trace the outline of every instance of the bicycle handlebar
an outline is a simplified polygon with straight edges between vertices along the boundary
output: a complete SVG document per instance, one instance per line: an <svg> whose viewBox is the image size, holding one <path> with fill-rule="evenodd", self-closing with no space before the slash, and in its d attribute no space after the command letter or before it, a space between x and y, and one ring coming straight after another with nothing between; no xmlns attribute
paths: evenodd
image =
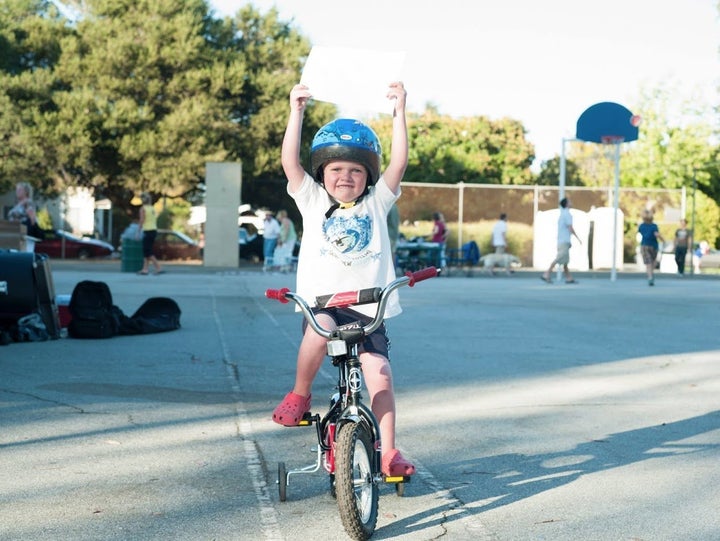
<svg viewBox="0 0 720 541"><path fill-rule="evenodd" d="M436 277L439 273L438 269L433 266L414 272L407 271L404 275L410 278L408 285L412 287L418 282L431 278Z"/></svg>
<svg viewBox="0 0 720 541"><path fill-rule="evenodd" d="M283 288L281 289L266 289L265 296L270 299L277 300L286 305L289 301L285 294L291 291L287 288Z"/></svg>
<svg viewBox="0 0 720 541"><path fill-rule="evenodd" d="M415 272L407 272L401 277L397 278L384 288L377 287L318 296L316 302L318 308L347 307L364 304L379 303L375 316L363 329L364 333L368 335L375 331L383 323L385 308L391 292L405 285L412 287L418 282L437 276L439 272L435 267L428 267ZM331 338L332 332L320 326L307 302L303 298L292 292L287 288L280 289L266 289L265 297L285 303L292 299L300 308L312 328L319 334L327 339Z"/></svg>

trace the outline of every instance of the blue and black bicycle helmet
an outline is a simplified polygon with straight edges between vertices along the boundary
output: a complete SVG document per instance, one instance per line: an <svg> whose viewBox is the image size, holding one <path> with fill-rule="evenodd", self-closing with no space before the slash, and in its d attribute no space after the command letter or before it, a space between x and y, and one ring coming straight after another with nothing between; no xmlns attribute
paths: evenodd
<svg viewBox="0 0 720 541"><path fill-rule="evenodd" d="M368 170L368 186L374 185L380 177L381 147L378 137L372 129L360 121L349 119L336 119L320 128L313 139L311 147L311 171L317 181L322 183L322 169L325 163L333 159L353 161L361 164Z"/></svg>

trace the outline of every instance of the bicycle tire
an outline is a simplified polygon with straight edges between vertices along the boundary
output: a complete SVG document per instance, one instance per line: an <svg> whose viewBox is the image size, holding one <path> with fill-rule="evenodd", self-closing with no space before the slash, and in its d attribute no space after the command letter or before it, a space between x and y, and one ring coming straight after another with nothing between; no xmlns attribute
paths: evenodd
<svg viewBox="0 0 720 541"><path fill-rule="evenodd" d="M369 431L363 423L349 422L340 427L336 436L336 444L335 457L336 465L335 478L336 496L342 522L348 536L358 541L365 541L372 536L377 523L379 502L379 488L374 479L373 464L373 446Z"/></svg>
<svg viewBox="0 0 720 541"><path fill-rule="evenodd" d="M284 462L278 462L278 481L279 499L282 503L286 501L287 493L287 472L286 467Z"/></svg>

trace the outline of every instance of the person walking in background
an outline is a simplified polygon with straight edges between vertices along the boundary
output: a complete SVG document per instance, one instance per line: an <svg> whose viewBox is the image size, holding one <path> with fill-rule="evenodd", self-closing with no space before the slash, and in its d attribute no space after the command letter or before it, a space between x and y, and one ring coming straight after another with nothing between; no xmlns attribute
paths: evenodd
<svg viewBox="0 0 720 541"><path fill-rule="evenodd" d="M141 194L142 205L139 212L138 229L138 240L142 240L143 260L143 268L136 274L143 275L148 275L151 263L155 270L155 274L160 274L164 273L154 253L154 244L157 234L157 217L156 212L152 203L152 198L149 193L145 192Z"/></svg>
<svg viewBox="0 0 720 541"><path fill-rule="evenodd" d="M277 219L280 226L280 232L277 239L277 244L272 257L272 265L277 268L282 272L288 272L292 265L293 251L297 240L297 236L294 224L288 215L287 210L279 210L277 214Z"/></svg>
<svg viewBox="0 0 720 541"><path fill-rule="evenodd" d="M678 273L680 276L684 276L685 263L691 236L690 232L687 228L687 223L685 219L680 219L680 227L676 230L674 240L674 253L675 261L677 265Z"/></svg>
<svg viewBox="0 0 720 541"><path fill-rule="evenodd" d="M557 243L557 255L546 271L540 278L549 284L552 280L550 275L557 264L562 266L566 284L573 284L577 283L569 271L569 255L572 236L576 237L578 241L582 244L581 240L573 228L573 220L570 211L571 206L569 198L565 197L560 202L560 214L558 220Z"/></svg>
<svg viewBox="0 0 720 541"><path fill-rule="evenodd" d="M506 252L507 244L506 234L507 234L507 213L501 213L499 219L494 226L492 234L492 243L496 254L502 254Z"/></svg>
<svg viewBox="0 0 720 541"><path fill-rule="evenodd" d="M264 260L263 269L266 270L274 265L273 258L279 235L280 235L280 225L274 216L272 212L268 211L265 215L263 237L263 256Z"/></svg>
<svg viewBox="0 0 720 541"><path fill-rule="evenodd" d="M646 267L646 272L649 286L654 286L654 272L659 248L658 239L664 243L664 239L660 233L657 225L653 221L653 214L651 210L647 209L643 212L642 221L638 228L638 232L642 238L640 244L643 261Z"/></svg>

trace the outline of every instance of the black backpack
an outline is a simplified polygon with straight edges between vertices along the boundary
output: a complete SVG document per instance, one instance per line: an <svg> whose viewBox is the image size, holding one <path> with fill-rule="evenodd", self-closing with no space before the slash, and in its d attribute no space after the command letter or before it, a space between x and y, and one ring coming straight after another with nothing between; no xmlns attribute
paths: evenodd
<svg viewBox="0 0 720 541"><path fill-rule="evenodd" d="M142 334L165 332L179 329L181 325L180 322L181 311L177 303L173 299L165 297L153 297L146 300L131 317L120 315L120 321L119 334L123 335Z"/></svg>
<svg viewBox="0 0 720 541"><path fill-rule="evenodd" d="M74 288L69 305L69 311L72 318L68 326L68 334L74 338L109 338L118 334L119 323L113 305L112 297L109 287L105 282L81 281Z"/></svg>

